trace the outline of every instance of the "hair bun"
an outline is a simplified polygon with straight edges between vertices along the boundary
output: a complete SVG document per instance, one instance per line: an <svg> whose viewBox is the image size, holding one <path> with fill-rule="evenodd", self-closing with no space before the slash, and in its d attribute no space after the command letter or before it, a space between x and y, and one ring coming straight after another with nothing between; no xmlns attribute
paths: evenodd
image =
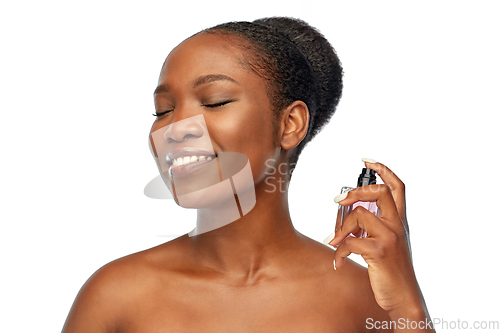
<svg viewBox="0 0 500 333"><path fill-rule="evenodd" d="M285 17L272 17L255 20L254 23L262 24L274 30L278 33L286 37L300 49L311 65L317 86L317 111L314 117L314 123L311 132L311 137L315 136L330 119L333 114L340 99L343 85L342 78L343 73L341 64L334 49L323 35L317 30L302 20Z"/></svg>

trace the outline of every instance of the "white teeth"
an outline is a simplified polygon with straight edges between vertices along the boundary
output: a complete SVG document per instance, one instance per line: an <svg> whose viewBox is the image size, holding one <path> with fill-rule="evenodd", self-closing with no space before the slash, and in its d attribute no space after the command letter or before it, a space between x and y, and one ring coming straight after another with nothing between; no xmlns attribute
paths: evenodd
<svg viewBox="0 0 500 333"><path fill-rule="evenodd" d="M212 157L211 156L207 156L209 157L203 155L199 156L193 155L194 156L190 156L180 157L178 158L173 160L172 164L176 166L180 166L188 164L193 163L200 161L208 161L212 160Z"/></svg>

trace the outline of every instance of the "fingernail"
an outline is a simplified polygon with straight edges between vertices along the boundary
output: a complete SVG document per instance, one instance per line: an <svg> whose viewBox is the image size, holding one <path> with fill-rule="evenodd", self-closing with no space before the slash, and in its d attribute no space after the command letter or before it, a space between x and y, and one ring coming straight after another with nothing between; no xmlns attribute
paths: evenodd
<svg viewBox="0 0 500 333"><path fill-rule="evenodd" d="M334 258L333 263L334 270L336 270L336 263Z"/></svg>
<svg viewBox="0 0 500 333"><path fill-rule="evenodd" d="M325 245L329 245L330 241L333 239L335 234L333 233L331 234L323 240L323 242Z"/></svg>
<svg viewBox="0 0 500 333"><path fill-rule="evenodd" d="M374 160L369 158L362 158L363 163L364 162L371 163L376 163L378 162Z"/></svg>
<svg viewBox="0 0 500 333"><path fill-rule="evenodd" d="M346 198L348 194L348 192L343 192L345 193L342 193L338 195L334 198L334 202L337 203L338 203Z"/></svg>

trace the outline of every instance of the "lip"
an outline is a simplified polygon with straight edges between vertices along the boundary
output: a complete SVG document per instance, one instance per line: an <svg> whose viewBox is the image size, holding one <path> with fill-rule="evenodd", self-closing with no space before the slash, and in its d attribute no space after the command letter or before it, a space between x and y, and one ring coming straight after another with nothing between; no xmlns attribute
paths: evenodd
<svg viewBox="0 0 500 333"><path fill-rule="evenodd" d="M192 147L184 147L175 149L168 153L166 157L166 161L169 168L168 170L171 177L177 177L187 175L202 168L207 164L216 161L217 156L213 150L209 150L200 148ZM178 158L188 156L192 156L195 155L211 156L212 160L207 160L199 161L185 165L180 166L176 165L173 165L173 161Z"/></svg>
<svg viewBox="0 0 500 333"><path fill-rule="evenodd" d="M204 167L208 164L213 162L216 161L216 158L213 159L208 161L207 160L203 161L200 161L181 166L172 165L168 170L171 177L175 178L176 177L184 176L192 173Z"/></svg>

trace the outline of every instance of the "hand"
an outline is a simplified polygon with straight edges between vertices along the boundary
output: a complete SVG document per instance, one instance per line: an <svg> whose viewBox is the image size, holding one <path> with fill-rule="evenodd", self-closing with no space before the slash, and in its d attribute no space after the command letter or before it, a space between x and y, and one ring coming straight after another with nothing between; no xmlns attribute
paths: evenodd
<svg viewBox="0 0 500 333"><path fill-rule="evenodd" d="M376 203L380 211L379 217L360 206L355 208L351 214L345 219L342 226L337 225L335 236L328 244L338 247L334 257L334 264L339 270L344 263L347 256L353 253L360 254L367 263L370 282L377 302L383 309L389 312L394 311L401 313L401 309L414 309L420 306L426 311L413 269L406 216L405 197L405 188L403 182L389 169L384 164L365 162L367 167L376 171L385 184L364 186L350 191L345 198L338 203L343 206L348 206L358 201L371 201ZM359 238L348 236L352 233L359 234L359 228L367 232L367 238Z"/></svg>

